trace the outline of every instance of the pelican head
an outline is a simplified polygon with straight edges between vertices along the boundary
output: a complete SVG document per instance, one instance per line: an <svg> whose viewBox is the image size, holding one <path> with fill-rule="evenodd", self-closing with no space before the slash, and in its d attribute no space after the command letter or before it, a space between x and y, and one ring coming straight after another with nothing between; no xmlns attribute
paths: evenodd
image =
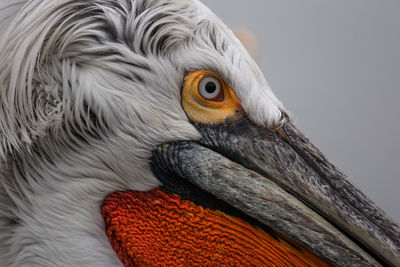
<svg viewBox="0 0 400 267"><path fill-rule="evenodd" d="M328 263L339 266L400 266L400 227L347 180L294 126L282 104L274 95L259 68L230 30L209 10L197 0L13 0L1 2L0 87L0 266L122 266L105 233L101 207L106 196L119 190L149 191L158 187L189 199L194 195L200 196L197 203L212 208L217 202L298 243Z"/></svg>

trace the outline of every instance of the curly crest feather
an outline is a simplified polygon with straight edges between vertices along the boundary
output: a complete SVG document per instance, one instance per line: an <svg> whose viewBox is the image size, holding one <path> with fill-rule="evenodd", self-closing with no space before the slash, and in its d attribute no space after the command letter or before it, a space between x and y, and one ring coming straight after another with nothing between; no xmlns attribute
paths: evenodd
<svg viewBox="0 0 400 267"><path fill-rule="evenodd" d="M196 140L200 135L191 124L181 106L180 92L185 72L197 69L208 69L218 72L236 91L248 116L258 124L269 125L279 123L283 109L263 78L257 66L228 28L197 0L14 0L0 2L0 32L2 36L0 49L0 266L20 266L25 264L45 266L119 266L120 262L108 243L99 209L106 194L123 189L148 190L159 185L148 164L151 152L158 144L176 140Z"/></svg>

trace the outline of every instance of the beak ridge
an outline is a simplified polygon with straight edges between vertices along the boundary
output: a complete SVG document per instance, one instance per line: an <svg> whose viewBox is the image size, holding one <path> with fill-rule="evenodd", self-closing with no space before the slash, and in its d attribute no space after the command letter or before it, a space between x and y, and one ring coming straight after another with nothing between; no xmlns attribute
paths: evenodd
<svg viewBox="0 0 400 267"><path fill-rule="evenodd" d="M400 260L398 230L398 225L389 218L371 201L348 181L290 122L286 122L280 129L270 130L256 125L245 119L215 125L195 124L203 138L198 143L190 142L179 142L161 146L153 155L153 163L170 173L177 175L275 230L304 246L331 263L340 266L376 266L388 264L398 267Z"/></svg>
<svg viewBox="0 0 400 267"><path fill-rule="evenodd" d="M319 175L329 186L336 196L332 199L332 203L337 199L344 200L338 212L341 213L342 220L338 220L339 216L331 218L332 215L328 217L341 227L345 228L352 235L359 239L361 243L387 259L393 259L392 263L395 265L400 265L400 226L389 217L373 202L363 193L350 182L345 175L341 172L331 163L326 158L292 123L286 123L281 129L285 138L294 151L302 157Z"/></svg>

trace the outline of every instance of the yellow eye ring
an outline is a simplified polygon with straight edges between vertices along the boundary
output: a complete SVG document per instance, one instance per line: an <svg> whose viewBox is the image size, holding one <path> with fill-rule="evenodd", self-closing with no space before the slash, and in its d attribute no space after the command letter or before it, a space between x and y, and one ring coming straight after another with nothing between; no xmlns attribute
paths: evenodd
<svg viewBox="0 0 400 267"><path fill-rule="evenodd" d="M189 118L193 121L203 123L219 123L229 118L242 117L244 113L241 107L240 102L235 93L226 82L219 77L216 73L205 70L196 70L189 73L185 76L182 92L182 105Z"/></svg>

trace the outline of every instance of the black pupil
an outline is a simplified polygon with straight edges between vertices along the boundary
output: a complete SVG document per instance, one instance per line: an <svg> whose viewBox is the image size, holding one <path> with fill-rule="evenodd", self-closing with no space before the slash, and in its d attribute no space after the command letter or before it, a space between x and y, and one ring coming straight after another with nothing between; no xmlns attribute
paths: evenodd
<svg viewBox="0 0 400 267"><path fill-rule="evenodd" d="M214 93L217 88L216 84L215 83L215 82L210 81L206 83L205 88L206 92L210 94Z"/></svg>

